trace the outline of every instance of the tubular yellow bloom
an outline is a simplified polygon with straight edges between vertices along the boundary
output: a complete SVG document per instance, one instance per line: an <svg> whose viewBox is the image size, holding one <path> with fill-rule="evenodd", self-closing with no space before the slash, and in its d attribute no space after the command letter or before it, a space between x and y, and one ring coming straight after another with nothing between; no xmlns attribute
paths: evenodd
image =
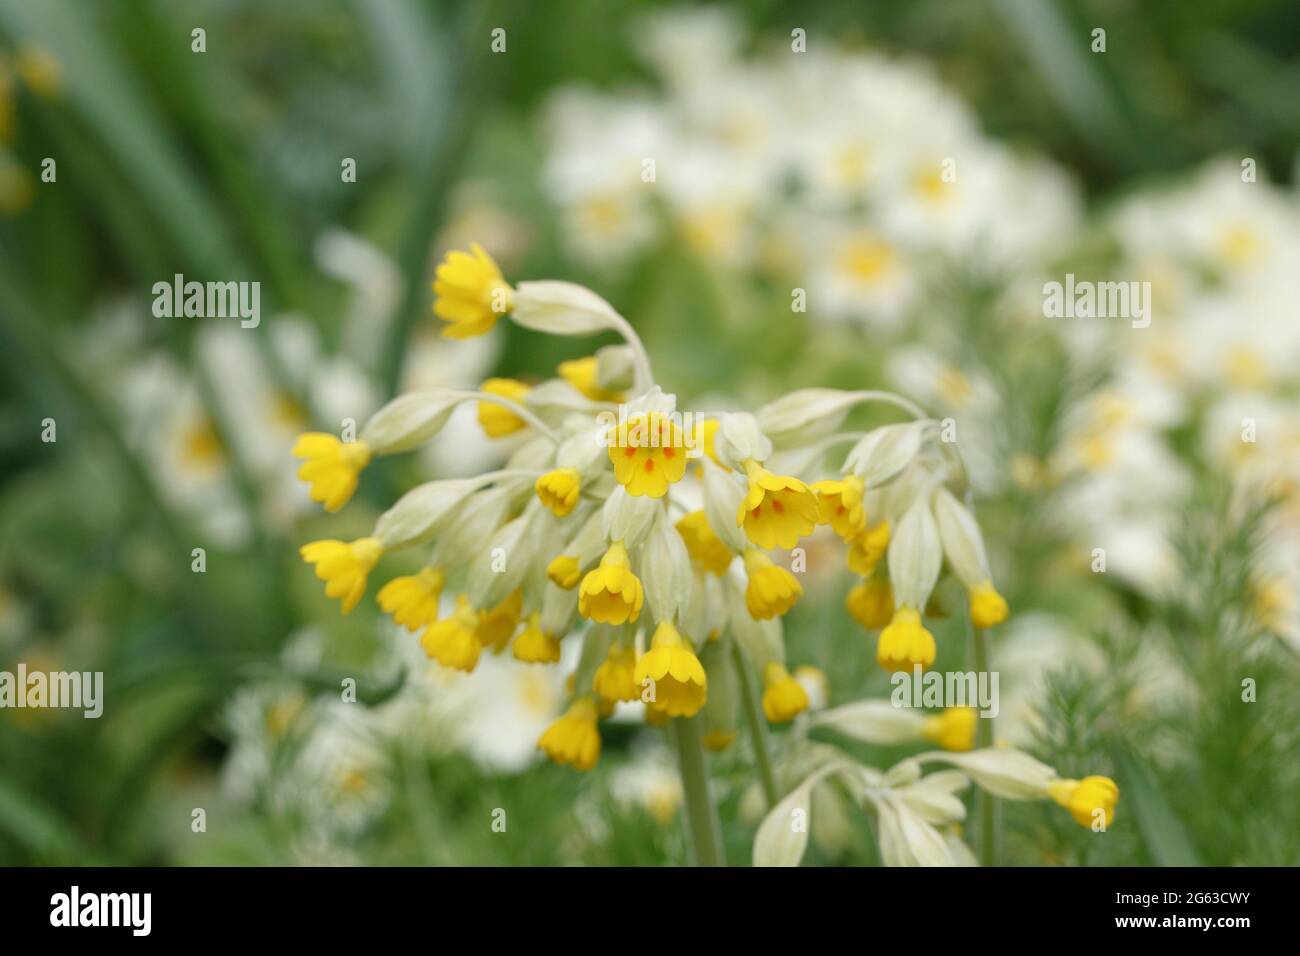
<svg viewBox="0 0 1300 956"><path fill-rule="evenodd" d="M891 536L891 528L888 521L881 521L875 525L864 529L850 540L850 547L848 553L848 565L851 571L864 577L871 576L879 560L885 555Z"/></svg>
<svg viewBox="0 0 1300 956"><path fill-rule="evenodd" d="M593 679L593 689L603 702L611 704L621 701L633 701L639 699L642 689L635 679L636 653L634 645L630 643L626 645L613 644L609 649L606 659L597 669Z"/></svg>
<svg viewBox="0 0 1300 956"><path fill-rule="evenodd" d="M746 606L750 616L756 619L769 619L787 613L802 593L802 587L791 572L774 564L769 557L757 549L751 548L746 551L744 558L748 579L745 597Z"/></svg>
<svg viewBox="0 0 1300 956"><path fill-rule="evenodd" d="M894 601L892 588L888 579L882 576L867 579L852 588L846 598L846 607L851 616L867 630L876 630L886 627L892 619L894 608Z"/></svg>
<svg viewBox="0 0 1300 956"><path fill-rule="evenodd" d="M522 609L523 595L521 590L516 589L495 607L480 614L476 633L480 642L495 653L499 653L504 650L518 626Z"/></svg>
<svg viewBox="0 0 1300 956"><path fill-rule="evenodd" d="M602 388L599 384L597 372L598 364L595 355L562 362L557 368L558 374L586 398L596 402L620 403L625 397L622 391Z"/></svg>
<svg viewBox="0 0 1300 956"><path fill-rule="evenodd" d="M512 434L526 427L526 422L509 410L498 405L485 402L478 402L477 417L481 426L489 437L498 438ZM503 378L490 378L482 383L479 390L522 404L531 389L527 384L513 379Z"/></svg>
<svg viewBox="0 0 1300 956"><path fill-rule="evenodd" d="M663 621L658 625L651 642L651 648L638 659L634 673L635 682L642 687L647 679L653 682L654 700L648 703L648 710L658 711L669 717L690 717L699 712L707 698L707 678L702 665L693 651L670 622Z"/></svg>
<svg viewBox="0 0 1300 956"><path fill-rule="evenodd" d="M995 589L990 581L986 581L968 591L971 622L978 628L988 628L1004 622L1007 618L1009 613L1007 602Z"/></svg>
<svg viewBox="0 0 1300 956"><path fill-rule="evenodd" d="M586 574L581 583L579 597L579 613L590 620L615 625L637 620L644 601L644 593L641 581L631 570L627 551L621 542L613 542L598 566Z"/></svg>
<svg viewBox="0 0 1300 956"><path fill-rule="evenodd" d="M549 580L562 589L569 590L576 586L581 579L581 571L577 557L563 554L555 557L548 565L546 571Z"/></svg>
<svg viewBox="0 0 1300 956"><path fill-rule="evenodd" d="M746 460L745 465L749 480L748 491L740 506L737 516L737 527L742 527L750 540L760 548L793 548L801 537L810 534L816 527L819 510L817 495L798 479L773 474L752 460Z"/></svg>
<svg viewBox="0 0 1300 956"><path fill-rule="evenodd" d="M441 593L446 577L440 569L425 567L415 575L398 577L390 581L381 588L377 596L378 603L383 611L392 615L396 623L412 631L416 631L437 619Z"/></svg>
<svg viewBox="0 0 1300 956"><path fill-rule="evenodd" d="M977 711L971 707L948 707L940 714L927 717L924 722L922 732L926 739L938 744L941 748L951 751L970 751L974 746L978 717Z"/></svg>
<svg viewBox="0 0 1300 956"><path fill-rule="evenodd" d="M680 481L685 474L687 463L684 437L680 428L667 417L657 412L651 412L629 419L622 435L617 426L611 428L607 436L608 454L613 465L616 479L631 496L664 497L670 484Z"/></svg>
<svg viewBox="0 0 1300 956"><path fill-rule="evenodd" d="M371 460L371 450L364 441L344 442L332 434L311 432L299 436L292 450L293 456L306 460L297 473L299 478L310 483L310 495L313 500L322 504L327 512L337 512L351 498L357 486L359 473Z"/></svg>
<svg viewBox="0 0 1300 956"><path fill-rule="evenodd" d="M895 611L889 625L883 629L879 637L877 649L877 659L880 666L890 671L911 671L917 663L923 668L931 666L935 660L936 648L934 638L922 624L920 614L915 608L901 607Z"/></svg>
<svg viewBox="0 0 1300 956"><path fill-rule="evenodd" d="M484 334L494 326L498 316L508 313L513 303L513 290L505 281L496 263L478 244L472 243L469 252L457 250L450 251L436 270L433 288L436 298L433 309L436 316L449 323L443 330L443 335L452 338L465 338Z"/></svg>
<svg viewBox="0 0 1300 956"><path fill-rule="evenodd" d="M320 540L302 546L300 553L304 560L314 565L316 576L326 582L326 595L341 600L341 612L346 615L354 608L364 593L368 577L383 552L382 542L377 537L366 537L349 542L337 540Z"/></svg>
<svg viewBox="0 0 1300 956"><path fill-rule="evenodd" d="M451 616L430 624L421 638L420 642L428 657L447 667L468 672L474 669L481 653L482 645L476 633L480 615L471 607L466 596L460 595L457 599L457 605Z"/></svg>
<svg viewBox="0 0 1300 956"><path fill-rule="evenodd" d="M701 510L687 514L676 523L675 527L682 538L691 558L707 572L720 576L726 572L734 557L733 553L709 525L705 512Z"/></svg>
<svg viewBox="0 0 1300 956"><path fill-rule="evenodd" d="M527 663L559 663L561 652L561 644L559 639L543 630L540 623L540 613L535 612L530 615L528 625L514 642L512 652L515 659Z"/></svg>
<svg viewBox="0 0 1300 956"><path fill-rule="evenodd" d="M554 763L561 765L568 765L579 771L587 771L593 768L599 759L601 743L597 727L598 711L596 704L591 698L585 697L574 702L565 713L545 730L538 741L538 745Z"/></svg>
<svg viewBox="0 0 1300 956"><path fill-rule="evenodd" d="M807 709L809 705L809 699L806 691L790 674L784 666L775 662L769 662L764 669L764 691L762 701L763 711L769 722L776 723L789 721L797 714Z"/></svg>
<svg viewBox="0 0 1300 956"><path fill-rule="evenodd" d="M841 479L815 482L811 487L817 496L819 508L818 524L830 524L836 534L846 540L851 540L865 528L866 518L864 503L864 484L861 478L854 474Z"/></svg>
<svg viewBox="0 0 1300 956"><path fill-rule="evenodd" d="M538 478L535 484L535 490L541 502L558 517L564 517L572 512L578 501L581 488L581 476L575 468L561 468L549 472Z"/></svg>
<svg viewBox="0 0 1300 956"><path fill-rule="evenodd" d="M1093 827L1095 810L1103 811L1104 827L1109 828L1113 821L1115 810L1119 797L1119 790L1114 781L1105 776L1093 775L1079 780L1059 779L1050 783L1049 792L1052 799L1067 810L1078 824L1085 827Z"/></svg>
<svg viewBox="0 0 1300 956"><path fill-rule="evenodd" d="M735 729L713 729L703 735L703 745L709 752L720 752L728 748L734 741L737 735Z"/></svg>
<svg viewBox="0 0 1300 956"><path fill-rule="evenodd" d="M63 87L63 67L55 57L43 48L27 45L18 50L14 65L16 72L33 93L43 98L51 98L59 95Z"/></svg>
<svg viewBox="0 0 1300 956"><path fill-rule="evenodd" d="M701 426L703 452L717 465L727 472L731 472L731 468L723 463L719 458L716 451L716 437L721 424L720 420L716 418L710 418L704 420Z"/></svg>

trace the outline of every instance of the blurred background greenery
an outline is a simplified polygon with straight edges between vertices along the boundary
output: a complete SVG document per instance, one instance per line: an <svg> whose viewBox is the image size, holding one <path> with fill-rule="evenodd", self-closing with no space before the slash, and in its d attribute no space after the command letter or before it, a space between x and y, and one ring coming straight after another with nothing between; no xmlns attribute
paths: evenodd
<svg viewBox="0 0 1300 956"><path fill-rule="evenodd" d="M273 726L282 703L335 693L342 676L357 676L362 703L381 707L401 693L402 672L374 660L379 613L368 606L341 622L296 556L301 541L364 529L394 494L427 475L428 461L385 462L367 473L358 502L332 524L280 500L293 470L283 438L299 427L336 428L321 387L360 387L381 402L397 392L432 321L428 280L440 250L483 227L504 239L508 276L569 278L595 287L642 329L661 376L686 393L767 397L807 384L860 387L883 380L890 355L866 338L820 337L789 321L789 296L715 267L670 237L652 244L631 268L609 273L572 254L541 173L547 151L538 115L558 86L655 87L659 80L632 51L648 2L455 3L414 0L0 0L0 397L0 665L105 671L105 716L9 711L0 714L0 863L661 863L687 859L673 797L632 724L608 732L601 770L587 778L541 763L492 771L454 745L384 752L374 815L325 839L312 828L308 803L234 785L241 706ZM1045 682L1041 747L1065 773L1105 765L1122 783L1121 818L1103 849L1044 808L1007 809L1013 862L1292 863L1300 861L1294 657L1258 656L1222 622L1236 618L1254 530L1250 516L1228 518L1227 490L1205 477L1179 543L1198 602L1167 602L1061 564L1066 531L1048 490L995 488L980 512L1000 561L1014 555L1009 601L1083 622L1114 666L1104 686L1067 667ZM733 7L756 36L785 41L797 26L816 44L919 56L974 110L988 135L1047 154L1078 180L1092 209L1244 143L1271 180L1291 183L1300 139L1300 6L1287 0L1192 4L1169 0L1001 0L832 3L809 6L760 1ZM1096 382L1054 336L1031 335L1012 350L993 318L1000 304L981 278L952 275L944 323L1015 399L1013 448L1047 458L1065 409ZM173 276L261 281L264 330L291 315L313 358L250 332L253 353L208 350L199 321L153 319L149 289ZM865 638L839 610L843 589L828 584L786 621L799 655L829 671L832 701L885 692ZM1163 640L1183 650L1204 631L1185 667L1206 701L1189 720L1124 721L1133 688L1124 680L1140 642ZM163 401L195 409L183 434L132 417L133 369L144 357L166 368ZM745 860L756 819L743 811L749 761L739 752L719 758L729 859ZM537 376L586 351L509 329L494 367L503 375ZM1234 692L1239 655L1250 655L1259 682L1287 688L1250 711L1215 704L1214 681ZM824 862L877 860L869 826L852 818L814 853ZM271 453L239 433L252 427L227 393L248 387L273 395ZM156 440L177 440L203 478L184 496ZM383 254L383 269L358 252L339 266L321 240L342 230ZM935 629L942 646L960 660L964 629L950 622ZM485 823L496 806L515 807L507 835ZM1096 25L1107 29L1108 53L1090 54L1087 36ZM357 183L340 181L341 157L356 159ZM494 27L507 29L508 53L490 52ZM192 808L207 808L207 833L191 832ZM191 571L191 548L207 548L206 573ZM57 159L57 182L39 181L43 158ZM57 443L39 440L45 418L57 422ZM194 28L206 30L206 52L191 52ZM487 183L489 203L458 185Z"/></svg>

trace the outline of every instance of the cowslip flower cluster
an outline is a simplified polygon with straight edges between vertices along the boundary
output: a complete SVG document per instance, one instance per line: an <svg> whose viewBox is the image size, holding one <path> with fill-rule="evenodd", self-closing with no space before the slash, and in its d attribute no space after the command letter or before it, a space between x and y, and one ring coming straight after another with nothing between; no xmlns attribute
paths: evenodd
<svg viewBox="0 0 1300 956"><path fill-rule="evenodd" d="M876 658L890 670L932 665L936 646L921 620L944 560L969 591L971 620L983 628L1004 620L1007 606L994 589L978 526L956 494L965 480L955 449L939 440L939 426L903 399L885 393L803 389L749 412L684 411L654 380L649 359L633 327L595 292L563 281L508 282L487 252L450 252L436 271L434 312L450 339L483 334L504 317L527 329L570 337L616 331L625 341L561 365L554 378L538 383L492 378L476 390L437 389L401 395L371 417L354 441L319 432L302 435L294 448L313 498L331 512L344 508L372 459L412 450L434 437L461 403L473 403L488 436L516 435L519 444L502 469L472 477L429 481L408 491L360 539L315 541L300 550L346 614L359 603L382 556L399 549L429 547L423 569L388 581L376 593L380 608L417 637L428 657L447 667L470 672L484 653L509 653L525 663L556 664L565 641L581 643L569 710L541 738L538 745L555 761L585 771L600 757L598 722L623 701L643 701L650 723L702 716L705 745L721 749L735 739L740 680L761 679L761 710L770 722L788 722L809 707L808 693L788 667L781 621L804 591L783 554L824 524L845 541L848 566L863 579L849 596L848 608L864 625L882 627ZM854 406L883 400L914 414L915 420L856 434L839 430ZM837 470L826 463L834 446L855 442Z"/></svg>

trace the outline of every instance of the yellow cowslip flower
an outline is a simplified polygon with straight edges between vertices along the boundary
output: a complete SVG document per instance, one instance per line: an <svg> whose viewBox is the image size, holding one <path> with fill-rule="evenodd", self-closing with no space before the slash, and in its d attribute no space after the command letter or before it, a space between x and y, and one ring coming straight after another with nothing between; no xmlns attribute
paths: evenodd
<svg viewBox="0 0 1300 956"><path fill-rule="evenodd" d="M417 631L438 618L440 596L446 577L440 569L425 567L415 575L398 577L390 581L381 588L377 596L378 603L383 611L392 615L396 623L412 631Z"/></svg>
<svg viewBox="0 0 1300 956"><path fill-rule="evenodd" d="M618 390L602 388L598 380L598 360L594 355L582 358L561 362L557 369L558 375L585 397L595 402L619 403L625 400L624 392Z"/></svg>
<svg viewBox="0 0 1300 956"><path fill-rule="evenodd" d="M1007 619L1009 612L1007 602L996 590L991 581L986 581L968 591L970 619L976 628L988 628L1002 623Z"/></svg>
<svg viewBox="0 0 1300 956"><path fill-rule="evenodd" d="M35 95L44 98L52 98L58 96L63 87L63 68L59 61L48 51L40 47L25 45L18 50L14 63L15 70L21 79Z"/></svg>
<svg viewBox="0 0 1300 956"><path fill-rule="evenodd" d="M851 539L848 554L848 566L851 571L864 577L870 577L874 571L877 564L886 553L891 535L891 527L888 521L882 521L873 526L865 528Z"/></svg>
<svg viewBox="0 0 1300 956"><path fill-rule="evenodd" d="M476 631L479 641L486 647L498 654L506 648L519 623L523 601L522 590L516 589L496 606L481 613Z"/></svg>
<svg viewBox="0 0 1300 956"><path fill-rule="evenodd" d="M298 471L298 478L310 482L310 495L313 500L322 503L327 512L336 512L350 500L358 484L358 475L371 460L372 452L364 441L344 442L330 433L309 432L299 436L292 450L293 456L306 460Z"/></svg>
<svg viewBox="0 0 1300 956"><path fill-rule="evenodd" d="M737 735L736 729L716 728L706 732L703 736L703 744L706 750L717 753L726 750L734 741Z"/></svg>
<svg viewBox="0 0 1300 956"><path fill-rule="evenodd" d="M326 582L326 593L328 597L341 599L341 612L346 615L355 607L366 589L368 575L383 553L383 544L378 537L365 537L349 542L337 540L320 540L303 545L299 552L304 560L314 565L316 576Z"/></svg>
<svg viewBox="0 0 1300 956"><path fill-rule="evenodd" d="M658 412L650 412L630 418L623 428L612 426L607 434L608 454L613 465L616 479L631 496L663 497L671 484L681 480L685 473L687 464L685 444L681 428L668 417Z"/></svg>
<svg viewBox="0 0 1300 956"><path fill-rule="evenodd" d="M809 705L809 698L805 689L794 679L783 665L774 661L768 663L764 670L764 691L762 699L763 711L769 722L776 723L789 721L797 714L807 709Z"/></svg>
<svg viewBox="0 0 1300 956"><path fill-rule="evenodd" d="M559 468L540 476L535 483L535 490L541 502L558 517L564 517L572 512L578 501L581 488L581 476L575 468Z"/></svg>
<svg viewBox="0 0 1300 956"><path fill-rule="evenodd" d="M436 270L433 288L436 298L433 309L436 316L450 324L443 328L443 336L451 338L465 338L481 335L491 330L499 316L509 312L513 304L513 290L505 281L495 261L476 243L471 243L470 252L450 250Z"/></svg>
<svg viewBox="0 0 1300 956"><path fill-rule="evenodd" d="M818 524L830 524L836 534L847 541L857 536L865 527L867 518L864 503L864 484L861 478L854 474L841 479L819 481L810 486L817 496L819 508Z"/></svg>
<svg viewBox="0 0 1300 956"><path fill-rule="evenodd" d="M751 617L757 620L770 619L787 613L802 593L802 587L791 572L774 564L767 555L755 548L750 548L745 552L744 559L748 580L745 596L746 607Z"/></svg>
<svg viewBox="0 0 1300 956"><path fill-rule="evenodd" d="M504 437L519 431L527 426L526 422L511 411L499 405L486 402L478 402L477 415L479 423L489 437L494 438ZM522 404L531 389L528 385L517 380L506 378L488 378L480 387L481 391L505 398L518 404Z"/></svg>
<svg viewBox="0 0 1300 956"><path fill-rule="evenodd" d="M978 713L974 707L948 707L941 714L925 717L922 729L923 736L947 751L968 751L974 748L978 718Z"/></svg>
<svg viewBox="0 0 1300 956"><path fill-rule="evenodd" d="M874 576L853 587L846 597L846 608L850 614L860 625L869 630L876 630L886 627L891 621L894 610L894 599L891 585L887 577L881 576Z"/></svg>
<svg viewBox="0 0 1300 956"><path fill-rule="evenodd" d="M644 593L641 581L632 571L626 549L621 542L613 542L597 567L586 574L581 583L579 595L579 613L590 620L615 625L636 621L644 602Z"/></svg>
<svg viewBox="0 0 1300 956"><path fill-rule="evenodd" d="M1081 780L1059 779L1049 784L1049 793L1052 799L1067 810L1078 824L1085 827L1093 827L1095 811L1102 810L1104 827L1109 828L1113 822L1115 810L1119 797L1118 787L1112 779L1104 776L1090 775Z"/></svg>
<svg viewBox="0 0 1300 956"><path fill-rule="evenodd" d="M587 771L593 768L599 759L601 743L597 727L598 711L595 701L588 696L574 702L565 713L547 728L539 738L538 745L554 763L561 765L568 765L579 771Z"/></svg>
<svg viewBox="0 0 1300 956"><path fill-rule="evenodd" d="M699 659L670 621L661 621L656 629L649 649L637 662L633 677L640 687L648 680L653 682L653 700L647 703L647 709L657 711L669 717L691 717L700 711L707 699L707 677Z"/></svg>
<svg viewBox="0 0 1300 956"><path fill-rule="evenodd" d="M593 680L593 689L603 702L611 705L620 701L634 701L640 698L641 688L635 679L636 653L634 643L614 644L610 646L605 661L597 668Z"/></svg>
<svg viewBox="0 0 1300 956"><path fill-rule="evenodd" d="M464 594L457 597L456 609L447 618L433 622L426 629L420 642L428 657L449 668L469 672L476 667L483 646L476 632L481 616L473 608Z"/></svg>
<svg viewBox="0 0 1300 956"><path fill-rule="evenodd" d="M713 462L727 472L731 473L732 469L721 461L716 450L716 437L721 424L720 420L716 418L707 418L700 424L700 431L703 451Z"/></svg>
<svg viewBox="0 0 1300 956"><path fill-rule="evenodd" d="M687 514L677 522L675 526L682 539L691 558L707 572L720 576L725 573L730 566L734 557L733 553L712 528L709 524L705 512L701 510Z"/></svg>
<svg viewBox="0 0 1300 956"><path fill-rule="evenodd" d="M920 614L915 608L900 607L894 613L889 625L883 629L878 639L877 658L879 665L887 670L910 672L917 663L923 668L931 666L936 658L936 647L933 635L922 625Z"/></svg>
<svg viewBox="0 0 1300 956"><path fill-rule="evenodd" d="M525 663L542 663L551 664L559 662L561 653L561 642L553 635L543 630L540 623L540 612L533 612L529 617L528 624L513 644L512 653L514 658Z"/></svg>
<svg viewBox="0 0 1300 956"><path fill-rule="evenodd" d="M776 547L793 548L801 537L810 534L816 527L819 508L816 494L798 479L773 474L751 459L744 462L749 481L748 490L738 510L736 524L744 529L749 539L760 548L769 549Z"/></svg>
<svg viewBox="0 0 1300 956"><path fill-rule="evenodd" d="M565 590L569 590L578 585L582 577L578 557L562 554L555 557L548 565L546 571L548 579L557 586Z"/></svg>

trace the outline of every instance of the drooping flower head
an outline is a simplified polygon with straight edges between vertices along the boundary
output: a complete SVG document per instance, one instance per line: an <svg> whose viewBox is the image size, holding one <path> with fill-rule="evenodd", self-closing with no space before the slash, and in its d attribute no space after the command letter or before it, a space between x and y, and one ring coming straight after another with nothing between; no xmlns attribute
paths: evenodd
<svg viewBox="0 0 1300 956"><path fill-rule="evenodd" d="M437 267L433 289L437 297L434 306L434 314L449 324L443 330L443 335L450 338L465 338L483 334L491 329L500 316L510 311L513 304L513 290L505 281L497 264L478 244L471 244L470 252L455 250L448 252L442 263Z"/></svg>
<svg viewBox="0 0 1300 956"><path fill-rule="evenodd" d="M683 479L687 465L685 439L680 427L667 416L657 412L648 412L628 420L625 428L611 427L606 437L609 457L613 465L615 478L626 490L629 495L662 498L672 484Z"/></svg>
<svg viewBox="0 0 1300 956"><path fill-rule="evenodd" d="M595 701L587 696L575 701L563 715L546 729L537 744L553 762L581 771L587 771L593 768L599 759L601 748L601 740L597 727L598 711Z"/></svg>
<svg viewBox="0 0 1300 956"><path fill-rule="evenodd" d="M327 512L337 512L350 500L357 486L359 473L371 460L371 450L364 441L343 442L332 434L313 432L300 435L292 451L295 457L305 459L297 474L299 478L310 483L311 500L321 503Z"/></svg>
<svg viewBox="0 0 1300 956"><path fill-rule="evenodd" d="M652 682L653 698L646 704L650 708L672 717L692 717L703 707L707 698L707 678L699 659L671 622L663 620L656 629L649 650L638 660L634 674L637 684L643 686L646 681Z"/></svg>
<svg viewBox="0 0 1300 956"><path fill-rule="evenodd" d="M744 530L750 541L762 549L793 548L801 537L811 534L816 527L819 510L817 495L799 479L774 474L750 459L745 464L748 481L748 489L736 516L736 525Z"/></svg>
<svg viewBox="0 0 1300 956"><path fill-rule="evenodd" d="M337 540L320 540L303 546L299 551L306 562L315 565L316 576L326 582L326 595L341 600L342 613L347 614L356 606L365 590L369 574L384 551L382 543L378 537L365 537L349 543Z"/></svg>
<svg viewBox="0 0 1300 956"><path fill-rule="evenodd" d="M585 576L581 583L579 597L579 613L593 621L615 625L637 620L645 600L641 580L632 572L627 551L622 542L613 542L599 565Z"/></svg>

